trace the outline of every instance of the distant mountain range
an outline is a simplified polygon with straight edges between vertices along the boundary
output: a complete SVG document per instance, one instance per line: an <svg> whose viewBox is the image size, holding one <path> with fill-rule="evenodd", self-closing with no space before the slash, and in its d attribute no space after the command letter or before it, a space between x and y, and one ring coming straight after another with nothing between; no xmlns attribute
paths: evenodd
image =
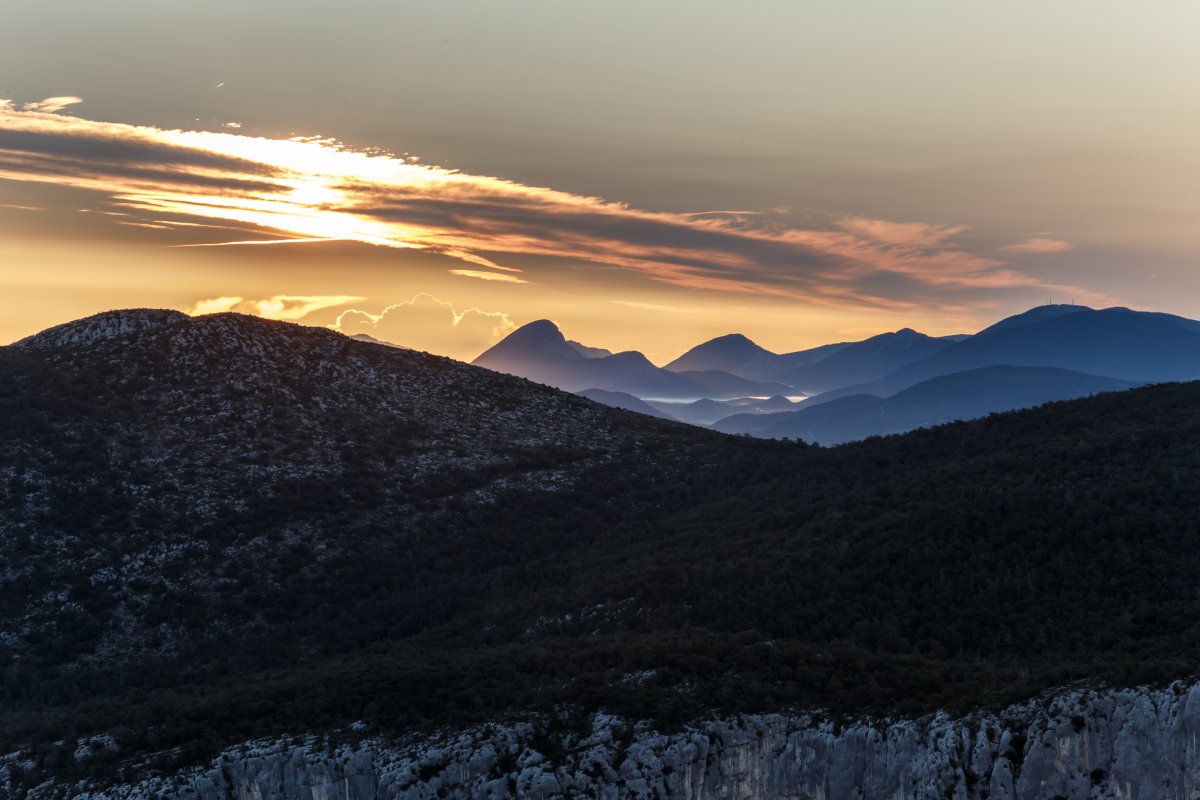
<svg viewBox="0 0 1200 800"><path fill-rule="evenodd" d="M862 392L886 397L935 376L995 365L1053 367L1142 383L1189 380L1200 378L1200 322L1167 314L1118 308L1095 310L1082 306L1042 306L1006 319L928 357L903 366L875 382L844 386L816 399L820 401Z"/></svg>
<svg viewBox="0 0 1200 800"><path fill-rule="evenodd" d="M1098 310L1076 305L1046 305L1004 319L973 335L934 337L906 328L855 342L841 342L783 354L767 350L741 334L728 334L698 345L659 369L638 352L614 354L567 340L554 324L544 320L524 326L478 358L474 363L581 393L601 402L731 432L833 444L877 434L891 433L1147 383L1200 378L1200 322L1167 314L1113 308ZM802 409L794 405L806 395Z"/></svg>
<svg viewBox="0 0 1200 800"><path fill-rule="evenodd" d="M713 427L722 432L743 433L770 438L795 438L824 445L832 445L876 435L894 434L957 420L981 417L992 413L1036 406L1050 401L1072 399L1099 393L1134 388L1137 383L1054 368L994 366L964 371L930 379L888 397L860 394L846 396L791 412L763 414L739 414L721 419Z"/></svg>
<svg viewBox="0 0 1200 800"><path fill-rule="evenodd" d="M643 399L652 398L667 399L732 398L748 396L765 396L793 392L792 388L783 384L751 380L719 370L671 371L654 366L641 352L631 351L612 354L607 351L568 341L556 325L548 320L539 320L521 327L474 360L475 365L524 377L537 382L574 392L592 389L630 394Z"/></svg>
<svg viewBox="0 0 1200 800"><path fill-rule="evenodd" d="M748 416L795 410L799 403L783 396L777 396L768 398L742 398L730 400L714 400L705 398L691 402L674 402L652 401L647 404L658 412L667 414L671 418L698 425L706 426L731 415L744 415ZM584 396L592 396L586 392ZM592 397L602 402L600 398Z"/></svg>
<svg viewBox="0 0 1200 800"><path fill-rule="evenodd" d="M675 416L668 412L660 409L653 404L646 402L635 396L625 392L617 392L594 388L577 392L580 396L611 407L632 411L661 419L691 421ZM726 414L732 406L719 404ZM716 403L719 401L702 400L697 402Z"/></svg>
<svg viewBox="0 0 1200 800"><path fill-rule="evenodd" d="M750 379L761 380L777 380L779 376L815 363L844 347L848 343L837 343L785 354L777 354L763 348L741 334L729 334L711 340L693 348L666 365L666 369L676 372L700 370L720 370Z"/></svg>
<svg viewBox="0 0 1200 800"><path fill-rule="evenodd" d="M670 370L696 369L701 364L721 364L713 367L741 376L784 383L805 394L815 394L853 384L876 380L907 364L926 358L954 344L962 337L934 338L907 328L895 332L881 334L859 342L837 343L788 354L774 355L740 335L721 337L694 348L666 366Z"/></svg>

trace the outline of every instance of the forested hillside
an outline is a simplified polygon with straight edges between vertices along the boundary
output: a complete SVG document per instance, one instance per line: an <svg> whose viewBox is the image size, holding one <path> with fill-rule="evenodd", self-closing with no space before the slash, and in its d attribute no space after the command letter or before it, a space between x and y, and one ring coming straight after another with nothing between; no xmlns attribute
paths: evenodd
<svg viewBox="0 0 1200 800"><path fill-rule="evenodd" d="M673 724L709 713L806 707L904 713L995 704L1076 680L1127 682L1192 674L1200 647L1200 385L1170 383L829 449L728 436L612 409L528 382L426 355L353 341L330 332L222 315L110 325L0 349L0 603L1 747L34 744L43 769L71 770L66 749L75 736L109 731L121 748L112 763L181 746L169 758L186 761L255 735L326 729L356 721L391 730L482 722L530 709L550 710L566 726L598 707Z"/></svg>

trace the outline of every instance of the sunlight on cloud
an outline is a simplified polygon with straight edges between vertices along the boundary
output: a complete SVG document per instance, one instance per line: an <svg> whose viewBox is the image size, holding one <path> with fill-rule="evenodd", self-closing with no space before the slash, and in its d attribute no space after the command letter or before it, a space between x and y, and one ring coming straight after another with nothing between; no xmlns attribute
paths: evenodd
<svg viewBox="0 0 1200 800"><path fill-rule="evenodd" d="M941 246L958 234L965 230L965 226L947 226L916 222L903 223L894 221L856 217L844 217L837 222L845 230L860 234L870 239L885 244L921 248L933 248Z"/></svg>
<svg viewBox="0 0 1200 800"><path fill-rule="evenodd" d="M72 96L61 96L48 98L39 102L27 103L22 106L22 110L26 112L45 113L56 113L72 105L78 104L83 102L83 98Z"/></svg>
<svg viewBox="0 0 1200 800"><path fill-rule="evenodd" d="M495 273L472 270L456 269L450 269L450 273L458 276L474 278L492 281L505 282L521 284L528 283L528 281L509 274L501 273Z"/></svg>
<svg viewBox="0 0 1200 800"><path fill-rule="evenodd" d="M703 308L683 307L647 302L615 299L608 302L623 307L645 311L651 311L667 313L689 314L700 313L709 313L712 311Z"/></svg>
<svg viewBox="0 0 1200 800"><path fill-rule="evenodd" d="M321 309L345 305L367 299L359 296L299 296L277 295L271 298L255 301L255 308L258 315L267 319L292 321L301 319L313 312Z"/></svg>
<svg viewBox="0 0 1200 800"><path fill-rule="evenodd" d="M186 313L192 316L228 312L234 310L236 306L243 302L243 298L236 296L223 296L221 297L201 300L194 304Z"/></svg>
<svg viewBox="0 0 1200 800"><path fill-rule="evenodd" d="M244 313L274 320L297 321L318 310L360 302L366 299L359 296L310 296L276 295L269 298L248 300L239 296L225 296L197 301L186 313L195 316L197 315L230 312Z"/></svg>
<svg viewBox="0 0 1200 800"><path fill-rule="evenodd" d="M703 215L644 211L619 203L419 163L384 154L351 151L324 137L271 139L226 132L172 130L95 121L51 113L78 99L62 97L22 106L0 103L0 179L51 183L101 192L144 225L220 224L233 233L226 241L197 241L195 245L285 244L337 240L437 252L469 264L474 268L450 270L456 276L516 284L529 282L519 269L498 265L488 254L552 257L634 270L660 281L694 288L763 294L838 305L914 307L967 290L1037 288L1089 298L1083 289L1045 283L994 259L972 254L954 242L964 227L849 217L832 220L826 229L801 229L744 212Z"/></svg>
<svg viewBox="0 0 1200 800"><path fill-rule="evenodd" d="M470 360L515 329L515 325L506 313L470 308L460 313L451 304L426 293L420 293L408 301L389 306L378 314L352 309L342 312L332 328L348 335L365 334L386 342L464 360Z"/></svg>

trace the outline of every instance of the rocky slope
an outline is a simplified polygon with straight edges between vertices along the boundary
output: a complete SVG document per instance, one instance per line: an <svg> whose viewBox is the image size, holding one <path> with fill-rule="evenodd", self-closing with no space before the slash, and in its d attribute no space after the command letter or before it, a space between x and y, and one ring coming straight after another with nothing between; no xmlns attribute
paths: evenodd
<svg viewBox="0 0 1200 800"><path fill-rule="evenodd" d="M1200 684L1178 682L1164 688L1061 692L990 713L954 718L940 714L914 720L838 722L809 715L748 715L694 724L670 735L601 714L581 733L548 740L537 722L491 725L420 740L370 739L338 746L318 737L255 741L226 751L207 766L113 786L47 784L31 796L49 796L64 790L88 800L138 800L155 797L183 800L318 800L420 800L424 798L632 798L694 800L724 798L944 800L1186 800L1200 795ZM0 788L7 770L19 769L20 756L10 756L0 768ZM92 750L83 743L78 758L85 760Z"/></svg>
<svg viewBox="0 0 1200 800"><path fill-rule="evenodd" d="M363 725L380 763L406 759L432 738L543 714L554 726L529 730L528 744L555 767L539 781L568 786L575 743L595 714L634 720L645 735L753 713L799 733L817 723L790 718L793 709L823 708L845 717L915 718L935 710L1004 707L1056 686L1138 685L1193 676L1200 653L1200 385L1146 387L826 450L794 443L729 436L605 407L549 388L419 353L353 341L332 332L229 315L193 319L151 311L85 319L0 351L0 753L16 753L8 796L91 780L137 782L153 772L180 776L237 743ZM499 758L493 780L520 773L514 753ZM417 780L429 783L445 770L417 763Z"/></svg>
<svg viewBox="0 0 1200 800"><path fill-rule="evenodd" d="M0 528L0 654L19 675L123 661L130 656L171 655L200 628L225 631L231 625L263 626L252 607L231 606L302 580L316 581L348 551L371 542L365 530L387 519L378 534L390 542L439 524L447 509L493 504L507 494L562 490L597 465L645 448L668 452L675 437L694 441L698 431L672 426L444 358L350 340L338 333L228 314L192 318L170 311L136 310L109 313L59 326L0 350ZM360 530L350 542L340 531Z"/></svg>

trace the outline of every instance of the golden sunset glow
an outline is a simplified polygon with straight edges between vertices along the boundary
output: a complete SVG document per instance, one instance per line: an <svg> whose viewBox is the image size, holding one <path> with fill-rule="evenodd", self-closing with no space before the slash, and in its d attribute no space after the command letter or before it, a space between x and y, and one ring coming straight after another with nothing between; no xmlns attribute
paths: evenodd
<svg viewBox="0 0 1200 800"><path fill-rule="evenodd" d="M923 299L919 295L902 303L868 288L871 276L894 275L926 287L1022 287L1096 298L1083 288L1050 284L1008 267L998 258L970 253L954 243L965 227L854 218L833 219L826 230L786 228L739 216L654 213L603 200L425 165L387 155L352 152L327 139L272 140L227 133L169 130L91 121L5 103L0 111L0 176L9 180L59 184L98 193L123 215L118 224L160 230L227 230L229 238L170 245L178 248L335 242L431 251L473 266L447 270L452 276L509 284L537 282L524 269L496 262L531 256L586 261L641 273L654 280L690 288L791 299L836 306L911 307ZM325 306L317 304L283 318L298 319ZM259 313L277 316L268 304Z"/></svg>
<svg viewBox="0 0 1200 800"><path fill-rule="evenodd" d="M442 8L426 8L389 27L353 17L294 28L294 8L243 8L248 23L289 31L289 49L335 53L339 41L365 43L377 69L356 72L357 54L297 64L258 39L243 39L197 9L162 10L115 27L93 6L79 4L51 31L33 6L12 18L0 47L9 98L0 103L0 341L11 341L70 315L126 305L164 305L187 311L232 297L238 310L328 326L348 307L372 316L424 293L452 306L503 315L518 324L550 316L574 335L613 349L640 349L663 362L708 336L742 330L781 351L913 325L933 334L969 331L1028 306L1055 300L1197 312L1200 199L1193 180L1200 116L1179 102L1194 86L1196 7L1176 7L1169 37L1151 16L1092 9L1089 25L1050 48L1031 32L1060 25L1033 3L954 16L919 5L908 14L884 5L869 15L780 8L767 28L728 7L688 6L689 35L645 45L617 61L588 34L566 48L496 9L481 9L469 25ZM673 30L665 10L641 10L656 24L635 30L582 7L552 25L642 40L645 30ZM115 45L143 67L132 85L107 55ZM537 55L535 69L518 57L485 58L494 40ZM32 44L62 38L87 70ZM474 332L456 346L440 336L444 353L467 359L480 339ZM1099 63L1081 54L1111 51L1116 42L1138 57ZM355 298L342 303L258 304L276 298ZM411 32L402 47L378 35L388 28ZM1079 63L1104 74L1084 82ZM972 42L970 58L960 58L956 42ZM105 50L89 31L107 30Z"/></svg>

